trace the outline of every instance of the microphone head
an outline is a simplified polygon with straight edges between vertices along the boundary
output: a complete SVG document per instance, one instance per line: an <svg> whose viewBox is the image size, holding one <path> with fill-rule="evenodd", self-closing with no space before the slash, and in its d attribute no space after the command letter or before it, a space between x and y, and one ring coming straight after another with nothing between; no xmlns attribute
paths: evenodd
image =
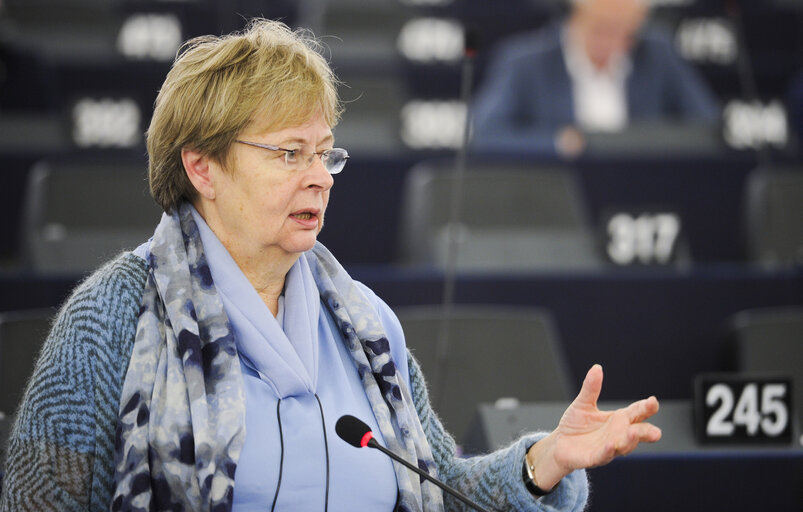
<svg viewBox="0 0 803 512"><path fill-rule="evenodd" d="M479 41L480 37L478 32L474 28L468 27L464 30L464 55L468 57L472 57L476 55L478 49Z"/></svg>
<svg viewBox="0 0 803 512"><path fill-rule="evenodd" d="M336 423L335 429L338 436L348 443L356 447L364 447L367 441L364 441L366 435L371 433L371 428L361 420L351 415L345 415L340 417Z"/></svg>

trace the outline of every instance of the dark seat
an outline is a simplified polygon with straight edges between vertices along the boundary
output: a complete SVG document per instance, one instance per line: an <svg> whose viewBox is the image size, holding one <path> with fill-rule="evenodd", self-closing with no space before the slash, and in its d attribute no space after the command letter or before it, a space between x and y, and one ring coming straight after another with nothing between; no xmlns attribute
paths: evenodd
<svg viewBox="0 0 803 512"><path fill-rule="evenodd" d="M803 265L803 168L797 167L759 169L751 173L747 183L745 196L748 245L749 253L752 261L767 266Z"/></svg>
<svg viewBox="0 0 803 512"><path fill-rule="evenodd" d="M781 373L790 375L793 379L793 394L794 408L797 412L798 421L803 425L803 306L793 307L764 308L741 311L731 318L728 325L732 340L737 370L746 372Z"/></svg>
<svg viewBox="0 0 803 512"><path fill-rule="evenodd" d="M323 7L319 14L321 27L316 31L330 49L335 69L338 70L343 64L358 61L369 67L377 69L398 64L399 54L396 43L400 28L413 13L410 7L397 0L374 0L370 2L359 0L329 0L325 2L316 2Z"/></svg>
<svg viewBox="0 0 803 512"><path fill-rule="evenodd" d="M339 89L339 94L346 104L346 109L341 120L334 131L337 146L346 148L353 155L357 156L369 154L378 155L396 154L404 148L400 135L400 114L404 100L405 94L394 71L384 71L351 69L340 72L338 77L343 83Z"/></svg>
<svg viewBox="0 0 803 512"><path fill-rule="evenodd" d="M145 163L139 160L119 159L43 161L35 165L30 174L24 209L24 218L21 232L23 240L23 263L38 273L72 273L89 271L124 249L131 249L148 240L160 218L160 210L148 194Z"/></svg>
<svg viewBox="0 0 803 512"><path fill-rule="evenodd" d="M42 344L47 336L54 313L53 309L35 309L0 313L0 390L0 414L4 414L7 418L13 416L22 397L24 389L40 351Z"/></svg>
<svg viewBox="0 0 803 512"><path fill-rule="evenodd" d="M27 383L40 352L43 343L47 336L54 313L53 309L33 309L0 313L0 492L2 492L3 469L5 465L7 439L10 433L13 420L23 396Z"/></svg>
<svg viewBox="0 0 803 512"><path fill-rule="evenodd" d="M457 269L467 271L487 270L582 269L596 268L603 264L577 185L569 170L561 167L542 167L530 165L478 163L471 165L465 173L459 218L456 224L450 219L451 198L457 179L448 162L425 162L411 170L406 179L403 201L400 249L402 263L427 264L445 268L448 262L450 230L457 233Z"/></svg>
<svg viewBox="0 0 803 512"><path fill-rule="evenodd" d="M428 306L397 308L396 312L404 330L407 345L420 364L430 386L431 399L436 411L448 429L458 440L462 440L479 404L509 397L522 402L532 401L568 400L573 392L562 350L550 313L540 309L497 306L453 305L448 314L443 306ZM439 340L445 340L447 346L439 349Z"/></svg>

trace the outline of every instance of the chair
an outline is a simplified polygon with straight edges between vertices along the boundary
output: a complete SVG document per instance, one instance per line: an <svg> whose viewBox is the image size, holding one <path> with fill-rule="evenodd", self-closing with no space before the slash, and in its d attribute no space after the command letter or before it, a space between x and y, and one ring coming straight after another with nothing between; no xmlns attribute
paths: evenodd
<svg viewBox="0 0 803 512"><path fill-rule="evenodd" d="M22 230L23 244L23 261L33 271L43 274L84 272L92 269L122 250L134 248L148 240L160 218L160 210L149 196L145 179L145 164L139 160L118 159L98 160L81 159L61 161L42 161L35 165L30 174L25 199Z"/></svg>
<svg viewBox="0 0 803 512"><path fill-rule="evenodd" d="M771 169L759 169L751 173L747 182L745 196L747 233L749 256L752 261L766 266L803 265L803 168L773 168Z"/></svg>
<svg viewBox="0 0 803 512"><path fill-rule="evenodd" d="M9 24L15 28L14 35L20 43L51 59L77 59L86 62L101 58L107 58L115 54L114 43L116 32L115 8L119 2L113 1L75 0L68 1L42 0L5 0L6 14Z"/></svg>
<svg viewBox="0 0 803 512"><path fill-rule="evenodd" d="M223 17L224 10L211 1L197 0L190 2L168 2L152 0L5 0L8 22L15 27L14 35L24 44L31 47L57 61L82 62L84 67L102 65L119 58L170 63L174 59L177 46L182 41L198 35L217 32L220 25L235 17L233 13L249 14L237 0L227 2L231 12L226 11L225 19L218 19L218 10ZM268 16L278 14L271 4L262 13Z"/></svg>
<svg viewBox="0 0 803 512"><path fill-rule="evenodd" d="M66 125L60 116L56 114L17 111L13 113L4 112L0 120L0 151L4 154L24 153L37 154L51 154L63 151L67 151L70 147L69 132Z"/></svg>
<svg viewBox="0 0 803 512"><path fill-rule="evenodd" d="M412 14L411 8L396 0L307 0L307 18L316 29L326 47L325 51L341 83L339 94L344 102L345 112L335 131L337 145L346 148L355 157L367 154L395 154L403 149L400 134L400 113L406 94L399 72L401 59L397 44L398 34L403 24ZM310 16L309 11L317 10L317 16Z"/></svg>
<svg viewBox="0 0 803 512"><path fill-rule="evenodd" d="M0 313L0 391L0 452L0 492L2 492L3 467L5 467L6 447L15 415L43 343L48 333L54 312L50 309L35 309Z"/></svg>
<svg viewBox="0 0 803 512"><path fill-rule="evenodd" d="M604 263L596 245L594 231L587 219L580 193L572 176L566 168L500 164L476 163L467 168L464 178L462 204L456 229L458 240L457 269L464 271L491 270L578 269L596 268ZM412 169L407 175L403 197L400 253L403 264L428 264L443 268L447 265L450 225L450 204L456 178L448 163L425 162Z"/></svg>
<svg viewBox="0 0 803 512"><path fill-rule="evenodd" d="M569 382L569 374L551 315L543 309L474 305L453 305L446 319L444 306L423 306L400 308L395 310L403 328L408 347L419 362L429 383L432 404L447 428L458 441L463 439L479 404L486 402L494 402L501 398L512 398L521 401L569 400L573 389ZM438 341L446 320L448 346L445 359L438 360Z"/></svg>
<svg viewBox="0 0 803 512"><path fill-rule="evenodd" d="M359 61L365 64L368 69L396 64L399 58L399 54L396 43L399 32L405 21L413 15L412 9L397 0L374 0L370 2L359 0L330 0L326 2L317 2L323 9L320 15L322 28L317 32L323 35L323 40L330 49L335 68L339 68L342 63Z"/></svg>
<svg viewBox="0 0 803 512"><path fill-rule="evenodd" d="M0 497L2 497L2 493L6 453L7 449L6 446L8 437L9 437L11 425L10 418L1 413L0 414Z"/></svg>
<svg viewBox="0 0 803 512"><path fill-rule="evenodd" d="M732 348L737 370L748 372L766 372L790 374L793 379L793 394L794 408L797 412L798 419L803 426L803 306L752 309L739 312L729 319L728 329L732 342Z"/></svg>
<svg viewBox="0 0 803 512"><path fill-rule="evenodd" d="M342 119L335 129L336 144L347 149L353 155L377 154L382 155L399 153L404 147L400 135L400 114L404 100L405 94L397 76L391 71L371 71L351 69L339 72L339 79L343 81L339 88L339 94L346 106Z"/></svg>
<svg viewBox="0 0 803 512"><path fill-rule="evenodd" d="M0 390L0 414L10 419L15 413L43 343L48 333L54 313L53 309L34 309L0 313ZM0 442L4 446L4 438Z"/></svg>

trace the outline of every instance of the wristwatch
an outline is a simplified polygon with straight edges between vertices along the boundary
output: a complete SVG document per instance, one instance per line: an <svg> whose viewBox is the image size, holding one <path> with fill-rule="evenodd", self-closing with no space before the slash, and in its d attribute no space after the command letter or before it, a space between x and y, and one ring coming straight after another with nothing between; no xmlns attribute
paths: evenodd
<svg viewBox="0 0 803 512"><path fill-rule="evenodd" d="M526 487L531 494L537 497L543 497L553 492L560 483L556 484L551 490L545 491L538 486L535 482L534 475L534 467L529 464L525 451L525 454L522 469L522 478Z"/></svg>

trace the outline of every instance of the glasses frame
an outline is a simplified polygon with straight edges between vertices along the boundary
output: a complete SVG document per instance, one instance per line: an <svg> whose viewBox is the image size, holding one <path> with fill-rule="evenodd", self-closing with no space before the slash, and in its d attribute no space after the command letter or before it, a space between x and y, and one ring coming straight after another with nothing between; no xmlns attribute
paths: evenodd
<svg viewBox="0 0 803 512"><path fill-rule="evenodd" d="M315 155L320 157L326 171L333 175L338 174L343 170L349 157L348 152L342 148L334 148L323 151L311 153L312 157L309 161L306 167L297 169L301 171L307 170L312 164ZM236 139L235 142L272 151L285 151L285 164L290 167L294 166L286 159L300 151L296 149L289 149L270 144L266 144ZM342 152L343 156L342 164L339 169L334 171L327 167L325 158L328 158L332 152Z"/></svg>

